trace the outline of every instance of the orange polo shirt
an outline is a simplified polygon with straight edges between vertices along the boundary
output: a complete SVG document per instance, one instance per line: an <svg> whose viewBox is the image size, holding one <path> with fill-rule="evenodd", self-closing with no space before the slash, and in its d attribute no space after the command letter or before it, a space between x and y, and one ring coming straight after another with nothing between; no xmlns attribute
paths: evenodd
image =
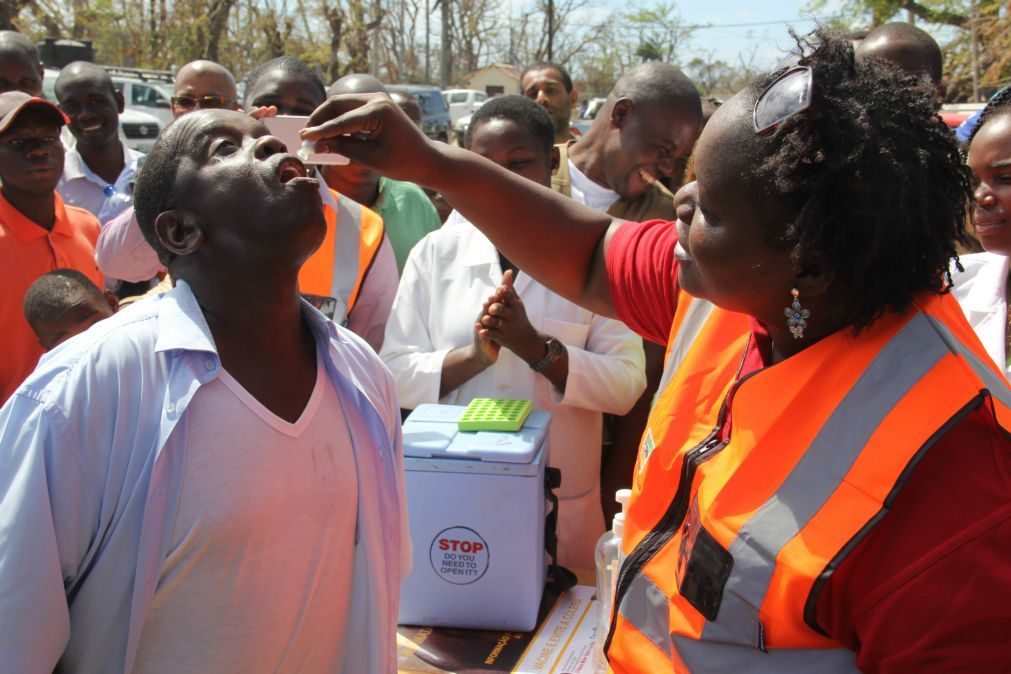
<svg viewBox="0 0 1011 674"><path fill-rule="evenodd" d="M55 222L51 232L36 224L11 205L0 193L0 299L0 405L8 399L18 386L34 369L43 351L23 314L23 301L26 291L34 281L46 272L60 268L70 268L80 271L101 288L104 282L95 262L95 247L100 229L99 221L84 209L64 205L59 195L55 195Z"/></svg>

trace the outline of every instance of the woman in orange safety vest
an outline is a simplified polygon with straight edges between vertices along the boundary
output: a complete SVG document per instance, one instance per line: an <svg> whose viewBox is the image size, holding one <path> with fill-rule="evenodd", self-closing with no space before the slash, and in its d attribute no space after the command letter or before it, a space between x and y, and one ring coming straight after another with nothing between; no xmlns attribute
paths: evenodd
<svg viewBox="0 0 1011 674"><path fill-rule="evenodd" d="M308 134L394 178L416 181L440 191L515 264L546 286L598 313L619 317L646 338L668 343L667 368L637 457L610 633L603 641L614 672L814 672L1005 671L1011 616L1011 394L945 286L971 192L969 176L950 133L934 114L931 86L877 61L856 62L848 39L819 30L791 62L755 82L720 108L703 131L694 152L697 179L676 195L677 222L622 223L524 183L479 158L426 141L386 99L337 96L314 113ZM687 155L694 139L668 120L633 76L623 90L611 93L609 111L627 162L593 169L633 189L654 178L665 157ZM479 322L494 329L502 305L492 301ZM673 77L669 85L688 98L698 96L691 84Z"/></svg>

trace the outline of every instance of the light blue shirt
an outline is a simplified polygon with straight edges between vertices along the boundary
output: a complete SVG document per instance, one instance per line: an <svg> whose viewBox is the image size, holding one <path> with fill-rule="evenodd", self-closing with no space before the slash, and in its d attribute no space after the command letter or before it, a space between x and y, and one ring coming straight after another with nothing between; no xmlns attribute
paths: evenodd
<svg viewBox="0 0 1011 674"><path fill-rule="evenodd" d="M175 290L138 303L51 351L0 411L0 631L0 672L51 673L58 662L61 670L84 674L131 671L142 629L168 549L186 458L187 408L198 388L218 376L221 366L209 328L189 287L180 280ZM305 304L303 315L312 330L341 403L353 447L359 492L352 592L343 672L396 672L396 621L400 578L410 569L410 543L407 537L399 408L390 374L364 342ZM265 363L264 367L284 367L284 363Z"/></svg>
<svg viewBox="0 0 1011 674"><path fill-rule="evenodd" d="M64 170L56 189L66 203L85 209L96 216L103 228L112 219L132 205L134 184L145 155L123 145L124 167L114 183L108 183L96 174L84 161L75 146L66 150Z"/></svg>

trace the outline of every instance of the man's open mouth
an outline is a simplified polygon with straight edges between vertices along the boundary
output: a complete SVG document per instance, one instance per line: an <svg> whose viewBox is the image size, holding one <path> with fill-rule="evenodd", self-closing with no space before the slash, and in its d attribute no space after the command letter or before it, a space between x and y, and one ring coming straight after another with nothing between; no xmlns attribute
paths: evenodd
<svg viewBox="0 0 1011 674"><path fill-rule="evenodd" d="M283 160L279 165L278 174L279 180L283 185L297 178L304 178L308 177L307 170L299 159L291 157Z"/></svg>

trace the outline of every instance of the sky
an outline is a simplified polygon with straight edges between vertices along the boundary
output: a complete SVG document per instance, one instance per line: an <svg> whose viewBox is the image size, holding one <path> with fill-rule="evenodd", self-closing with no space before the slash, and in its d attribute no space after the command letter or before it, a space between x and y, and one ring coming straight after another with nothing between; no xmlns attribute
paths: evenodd
<svg viewBox="0 0 1011 674"><path fill-rule="evenodd" d="M706 53L733 65L740 65L741 59L747 64L757 67L770 66L776 63L782 50L792 44L787 29L791 25L801 33L816 26L812 13L806 10L812 0L582 0L582 7L568 20L584 26L593 26L613 14L653 8L666 4L674 4L684 24L695 26L690 43ZM508 16L516 16L524 11L529 11L533 3L529 0L501 0L504 13ZM843 0L827 0L825 8L818 13L819 17L830 18L837 14ZM683 62L689 62L694 55L689 55Z"/></svg>
<svg viewBox="0 0 1011 674"><path fill-rule="evenodd" d="M756 66L770 66L777 61L781 52L792 44L787 29L792 25L799 33L811 29L815 24L806 8L810 4L808 0L682 0L676 3L684 23L702 26L693 35L692 42L701 48L714 51L716 58L735 64L753 59ZM831 1L817 16L831 19L839 3Z"/></svg>
<svg viewBox="0 0 1011 674"><path fill-rule="evenodd" d="M697 27L691 39L692 45L732 65L749 65L760 68L772 66L781 58L783 51L793 45L787 29L791 26L800 33L812 30L816 24L816 19L830 20L839 16L845 0L825 0L824 7L814 14L808 10L811 0L587 0L585 12L599 19L613 12L625 12L640 8L654 7L664 2L674 2L684 23ZM943 45L953 37L952 31L918 22L917 25L930 33ZM522 4L522 0L505 0L514 6ZM906 20L905 15L899 15L892 20ZM691 60L689 55L683 62Z"/></svg>

